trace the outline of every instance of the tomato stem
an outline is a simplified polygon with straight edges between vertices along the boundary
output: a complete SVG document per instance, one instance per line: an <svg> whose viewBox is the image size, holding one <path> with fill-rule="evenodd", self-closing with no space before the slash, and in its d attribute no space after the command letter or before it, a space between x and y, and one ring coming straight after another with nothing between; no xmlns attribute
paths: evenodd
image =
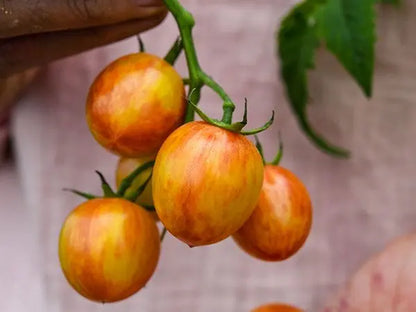
<svg viewBox="0 0 416 312"><path fill-rule="evenodd" d="M189 101L196 105L197 105L200 99L201 90L204 85L206 85L218 94L223 101L223 112L224 110L222 121L227 124L231 124L232 120L232 115L235 109L235 105L221 86L203 71L199 63L196 51L192 34L192 30L195 24L195 21L191 13L182 6L178 0L164 0L165 4L176 20L182 40L189 72L189 91L188 95ZM188 122L194 120L194 109L192 105L188 105L185 122Z"/></svg>
<svg viewBox="0 0 416 312"><path fill-rule="evenodd" d="M196 111L204 120L212 124L228 130L238 132L244 135L256 134L265 130L273 123L274 113L271 119L264 126L245 132L241 131L243 127L247 124L247 99L243 121L241 122L232 123L233 115L235 109L235 105L223 88L211 77L203 71L199 63L192 34L192 30L195 24L195 21L191 13L184 8L178 0L164 0L165 5L172 14L175 19L178 26L184 49L189 73L189 79L185 80L189 84L187 110L185 119L185 123L193 120ZM212 119L203 114L196 106L201 98L201 88L205 85L216 92L223 102L223 115L221 121Z"/></svg>

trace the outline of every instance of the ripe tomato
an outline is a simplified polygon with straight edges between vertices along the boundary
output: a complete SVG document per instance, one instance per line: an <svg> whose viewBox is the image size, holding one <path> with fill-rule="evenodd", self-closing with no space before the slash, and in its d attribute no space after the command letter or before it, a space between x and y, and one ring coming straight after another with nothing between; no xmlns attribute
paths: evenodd
<svg viewBox="0 0 416 312"><path fill-rule="evenodd" d="M277 304L269 304L261 306L251 311L252 312L303 312L303 311L299 309L289 305L276 303Z"/></svg>
<svg viewBox="0 0 416 312"><path fill-rule="evenodd" d="M266 165L264 171L264 178L262 190L255 210L248 220L233 236L234 239L241 248L253 256L266 261L274 261L283 260L289 257L299 250L304 243L310 231L312 219L312 204L306 188L298 178L288 170L279 166Z"/></svg>
<svg viewBox="0 0 416 312"><path fill-rule="evenodd" d="M160 251L159 233L155 222L146 210L126 200L117 198L106 198L104 199L95 199L85 202L74 209L64 222L59 239L59 257L63 271L68 281L76 291L88 299L101 302L114 302L128 297L143 287L152 275L157 265Z"/></svg>
<svg viewBox="0 0 416 312"><path fill-rule="evenodd" d="M138 53L124 56L116 60L104 69L93 82L88 95L86 109L86 117L90 130L97 141L104 147L116 154L127 157L139 157L155 155L167 136L183 122L186 106L184 85L181 77L172 66L157 56L145 53Z"/></svg>
<svg viewBox="0 0 416 312"><path fill-rule="evenodd" d="M191 246L211 244L224 239L239 229L248 218L253 211L261 188L263 176L263 166L261 156L251 142L242 135L222 129L204 122L191 122L180 127L169 136L162 146L157 156L153 172L153 197L157 214L169 232Z"/></svg>

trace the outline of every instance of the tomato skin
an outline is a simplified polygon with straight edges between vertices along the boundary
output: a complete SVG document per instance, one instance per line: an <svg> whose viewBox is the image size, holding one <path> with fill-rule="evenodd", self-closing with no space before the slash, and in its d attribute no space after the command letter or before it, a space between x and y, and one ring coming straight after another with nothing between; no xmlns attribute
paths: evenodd
<svg viewBox="0 0 416 312"><path fill-rule="evenodd" d="M90 88L87 100L86 111L86 119L91 132L96 140L104 147L110 151L121 156L132 158L155 155L167 136L183 122L186 108L185 91L182 79L172 66L157 56L145 53L138 53L124 56L116 60L106 67L97 77Z"/></svg>
<svg viewBox="0 0 416 312"><path fill-rule="evenodd" d="M159 233L155 222L146 210L124 199L112 198L90 200L81 204L72 211L64 222L59 239L59 256L62 269L68 281L77 292L90 300L102 302L113 302L127 298L142 288L151 277L158 263L160 248Z"/></svg>
<svg viewBox="0 0 416 312"><path fill-rule="evenodd" d="M185 124L172 133L164 143L158 153L153 171L153 197L157 214L167 230L179 239L191 246L196 246L212 244L224 239L239 229L248 218L254 209L261 187L263 176L263 166L261 156L251 142L240 134L234 133L200 121Z"/></svg>
<svg viewBox="0 0 416 312"><path fill-rule="evenodd" d="M248 220L232 237L242 249L254 257L267 261L280 261L286 259L294 254L301 248L309 234L312 221L312 204L308 193L305 187L299 179L290 171L280 166L266 165L264 171L264 178L262 190L255 210Z"/></svg>
<svg viewBox="0 0 416 312"><path fill-rule="evenodd" d="M303 311L299 309L292 306L287 305L285 304L276 303L272 304L268 304L258 307L255 309L250 312L303 312Z"/></svg>

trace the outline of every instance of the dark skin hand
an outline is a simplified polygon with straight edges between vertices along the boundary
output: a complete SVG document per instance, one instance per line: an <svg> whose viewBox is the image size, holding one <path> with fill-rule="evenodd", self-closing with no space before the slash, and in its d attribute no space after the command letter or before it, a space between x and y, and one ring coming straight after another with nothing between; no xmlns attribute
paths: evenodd
<svg viewBox="0 0 416 312"><path fill-rule="evenodd" d="M29 68L40 66L52 61L132 36L158 25L164 18L167 12L162 0L38 0L0 0L0 78L6 78L16 73L22 72Z"/></svg>

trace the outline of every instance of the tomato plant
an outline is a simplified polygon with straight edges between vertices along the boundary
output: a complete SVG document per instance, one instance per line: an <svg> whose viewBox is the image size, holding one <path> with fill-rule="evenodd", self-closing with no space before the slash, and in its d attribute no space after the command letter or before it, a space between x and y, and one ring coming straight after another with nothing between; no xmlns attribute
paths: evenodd
<svg viewBox="0 0 416 312"><path fill-rule="evenodd" d="M59 244L59 253L62 269L69 283L82 295L92 300L110 302L124 299L142 288L154 272L159 256L160 242L167 230L192 247L216 243L235 233L247 220L253 212L262 186L264 166L261 155L255 147L245 136L265 131L273 122L274 114L262 127L243 131L247 123L247 98L242 122L233 122L234 103L220 85L201 69L192 37L193 17L177 0L163 0L179 26L180 37L163 59L144 52L143 42L139 39L140 53L126 55L114 61L101 72L92 84L87 98L86 117L91 133L100 144L110 151L121 156L117 169L117 190L113 191L101 173L97 171L102 183L103 197L75 190L69 190L89 200L76 208L67 218L62 228ZM222 101L223 115L221 121L208 117L197 107L204 85L215 91ZM189 77L182 79L172 67L183 48L188 66ZM165 227L159 239L157 228L147 209L151 211L155 209ZM204 121L193 122L195 111ZM189 86L187 100L185 96L184 82Z"/></svg>
<svg viewBox="0 0 416 312"><path fill-rule="evenodd" d="M275 164L265 165L263 185L255 210L248 220L233 236L234 239L241 248L248 253L253 256L263 260L272 261L284 260L291 256L301 248L309 234L312 221L312 204L307 190L303 184L293 173L286 169ZM276 161L279 162L281 155L281 151Z"/></svg>
<svg viewBox="0 0 416 312"><path fill-rule="evenodd" d="M295 307L289 305L278 303L272 303L274 304L269 304L263 305L252 310L251 312L303 312L303 311Z"/></svg>
<svg viewBox="0 0 416 312"><path fill-rule="evenodd" d="M88 299L101 302L112 302L124 299L135 293L145 285L152 275L158 263L160 249L159 234L155 222L147 211L126 200L117 198L101 198L86 201L73 210L66 219L63 225L59 240L59 257L63 271L68 281L76 291Z"/></svg>
<svg viewBox="0 0 416 312"><path fill-rule="evenodd" d="M179 128L171 134L162 146L157 156L153 172L153 196L156 210L159 217L169 232L186 243L192 246L211 244L224 239L239 229L253 211L261 188L263 176L263 166L261 157L253 144L241 134L232 132L209 124L205 122L190 122Z"/></svg>
<svg viewBox="0 0 416 312"><path fill-rule="evenodd" d="M87 122L91 132L97 141L108 150L119 155L127 157L141 157L155 155L161 145L168 135L183 122L186 108L184 84L181 77L169 63L154 55L146 53L137 53L124 56L114 61L103 70L91 85L87 100L86 111Z"/></svg>

